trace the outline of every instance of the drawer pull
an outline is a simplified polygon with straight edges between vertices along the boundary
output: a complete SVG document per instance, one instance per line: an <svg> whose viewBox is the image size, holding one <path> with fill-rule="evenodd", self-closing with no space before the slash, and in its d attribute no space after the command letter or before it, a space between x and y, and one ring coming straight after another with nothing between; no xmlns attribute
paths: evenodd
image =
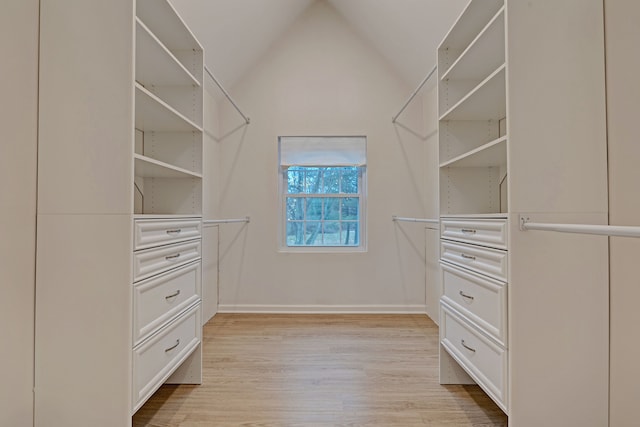
<svg viewBox="0 0 640 427"><path fill-rule="evenodd" d="M461 290L460 292L459 290L459 293L461 296L470 300L474 300L474 297L466 294Z"/></svg>
<svg viewBox="0 0 640 427"><path fill-rule="evenodd" d="M166 300L168 300L172 298L176 297L181 294L179 293L182 291L178 290L176 292L170 295L166 296L165 297Z"/></svg>
<svg viewBox="0 0 640 427"><path fill-rule="evenodd" d="M174 349L179 346L180 342L180 341L181 340L177 339L175 344L172 346L166 349L165 348L165 352L168 352Z"/></svg>
<svg viewBox="0 0 640 427"><path fill-rule="evenodd" d="M462 234L463 233L474 234L477 232L475 229L461 229Z"/></svg>
<svg viewBox="0 0 640 427"><path fill-rule="evenodd" d="M177 258L180 257L180 253L177 254L168 256L165 257L166 260L172 260Z"/></svg>
<svg viewBox="0 0 640 427"><path fill-rule="evenodd" d="M474 353L476 352L476 349L474 349L466 345L464 339L461 339L461 345L468 350Z"/></svg>
<svg viewBox="0 0 640 427"><path fill-rule="evenodd" d="M467 259L471 260L475 260L477 258L474 256L466 255L465 253L461 253L461 257Z"/></svg>
<svg viewBox="0 0 640 427"><path fill-rule="evenodd" d="M181 231L181 229L173 229L169 230L166 230L166 233L170 235L175 234L179 234Z"/></svg>

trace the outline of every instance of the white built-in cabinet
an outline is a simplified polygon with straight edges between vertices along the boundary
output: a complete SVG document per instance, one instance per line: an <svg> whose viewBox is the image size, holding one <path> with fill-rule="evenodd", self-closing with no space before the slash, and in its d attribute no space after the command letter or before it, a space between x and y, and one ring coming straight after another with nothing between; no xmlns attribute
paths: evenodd
<svg viewBox="0 0 640 427"><path fill-rule="evenodd" d="M203 110L203 49L167 0L121 0L103 1L71 0L63 3L47 1L41 3L38 231L36 291L35 426L128 426L135 411L165 382L201 383L202 180Z"/></svg>
<svg viewBox="0 0 640 427"><path fill-rule="evenodd" d="M607 214L603 4L596 0L531 1L517 0L471 0L438 48L438 83L442 294L440 301L440 381L451 384L478 383L507 415L511 426L602 426L608 423L608 314L607 239L602 237L520 231L520 217L542 222L607 224Z"/></svg>

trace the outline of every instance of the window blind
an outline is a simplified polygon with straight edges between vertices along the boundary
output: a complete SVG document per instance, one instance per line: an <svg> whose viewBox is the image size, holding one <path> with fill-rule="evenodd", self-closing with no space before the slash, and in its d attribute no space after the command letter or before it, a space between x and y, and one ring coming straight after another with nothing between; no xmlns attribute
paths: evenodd
<svg viewBox="0 0 640 427"><path fill-rule="evenodd" d="M366 166L366 137L362 136L354 137L280 137L279 141L280 167L301 166Z"/></svg>

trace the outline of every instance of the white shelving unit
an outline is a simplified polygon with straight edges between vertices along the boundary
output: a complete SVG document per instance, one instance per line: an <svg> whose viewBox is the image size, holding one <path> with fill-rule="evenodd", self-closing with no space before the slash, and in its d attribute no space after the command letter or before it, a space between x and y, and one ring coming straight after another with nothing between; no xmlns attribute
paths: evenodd
<svg viewBox="0 0 640 427"><path fill-rule="evenodd" d="M37 292L36 298L35 427L130 426L133 413L164 383L201 383L201 264L203 148L203 49L167 0L70 0L63 3L41 5L41 47L39 185Z"/></svg>
<svg viewBox="0 0 640 427"><path fill-rule="evenodd" d="M438 48L441 241L442 292L440 318L440 381L452 384L478 383L509 417L509 426L607 426L608 324L606 238L524 235L518 228L518 215L527 212L545 222L607 223L605 122L602 5L598 0L566 0L562 2L526 2L515 0L471 0ZM566 396L580 396L573 401Z"/></svg>

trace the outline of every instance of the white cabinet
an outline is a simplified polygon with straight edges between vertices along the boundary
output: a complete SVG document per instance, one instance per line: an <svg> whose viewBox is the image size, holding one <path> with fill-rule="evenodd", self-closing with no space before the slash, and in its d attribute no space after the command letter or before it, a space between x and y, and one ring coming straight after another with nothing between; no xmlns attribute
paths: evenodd
<svg viewBox="0 0 640 427"><path fill-rule="evenodd" d="M504 411L508 411L508 377L507 300L508 252L503 247L507 240L507 217L497 215L493 218L441 217L441 261L443 292L441 299L440 338L443 347L448 353L494 400ZM489 242L497 242L496 247L491 247Z"/></svg>
<svg viewBox="0 0 640 427"><path fill-rule="evenodd" d="M39 182L36 299L36 332L34 405L35 427L130 426L131 416L164 381L198 383L201 379L201 255L203 100L203 49L167 0L70 0L63 2L42 2L40 13L40 77L38 175Z"/></svg>
<svg viewBox="0 0 640 427"><path fill-rule="evenodd" d="M594 427L608 424L608 300L606 238L520 231L517 218L524 214L538 222L607 224L607 189L603 6L599 0L526 1L522 0L471 0L438 48L438 80L441 246L442 273L440 378L442 383L477 382L509 416L509 424L516 427L581 425ZM581 396L573 401L565 396Z"/></svg>
<svg viewBox="0 0 640 427"><path fill-rule="evenodd" d="M189 232L188 225L194 222L196 218L187 218L170 221L160 218L157 222L145 216L134 222L134 230L165 230L165 234L159 233L164 239L151 239L160 244L166 244L147 249L139 249L133 253L133 376L133 388L132 413L138 410L151 395L181 364L189 356L197 349L201 339L201 236L196 234L194 239L171 244L183 230L174 225L184 225Z"/></svg>

